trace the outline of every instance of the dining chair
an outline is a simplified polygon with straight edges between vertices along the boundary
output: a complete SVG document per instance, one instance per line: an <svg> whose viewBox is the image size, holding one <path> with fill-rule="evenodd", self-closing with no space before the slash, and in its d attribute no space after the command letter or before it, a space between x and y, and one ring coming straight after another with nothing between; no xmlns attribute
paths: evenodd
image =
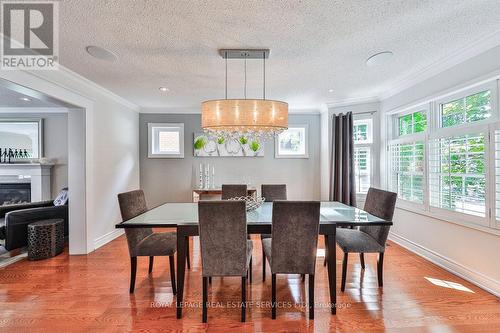
<svg viewBox="0 0 500 333"><path fill-rule="evenodd" d="M276 200L287 200L287 192L285 184L261 184L261 196L265 198L265 202L272 202ZM264 249L262 245L262 262L263 274L262 278L265 282L266 274L266 262L265 258ZM268 238L271 238L271 234L261 234L261 240Z"/></svg>
<svg viewBox="0 0 500 333"><path fill-rule="evenodd" d="M362 226L358 229L338 228L336 234L336 242L344 253L342 268L342 273L341 292L345 291L347 269L348 257L348 253L360 253L361 268L365 269L364 253L378 253L379 255L377 266L378 283L379 287L383 287L383 264L386 241L390 230L390 226ZM370 214L387 221L392 221L397 197L396 193L373 188L369 188L364 206L364 210Z"/></svg>
<svg viewBox="0 0 500 333"><path fill-rule="evenodd" d="M236 197L243 197L247 196L247 185L238 185L240 184L231 185L223 184L222 187L222 192L221 196L222 200L227 200Z"/></svg>
<svg viewBox="0 0 500 333"><path fill-rule="evenodd" d="M272 319L276 319L276 274L308 274L309 278L309 318L314 320L314 283L317 243L318 239L320 212L320 202L314 201L273 201L272 224L272 238L267 238L262 240L265 256L270 265L272 276L272 299L271 303L272 313Z"/></svg>
<svg viewBox="0 0 500 333"><path fill-rule="evenodd" d="M137 257L142 256L149 256L149 274L152 274L154 256L169 256L172 289L175 296L176 292L176 288L174 264L174 255L176 251L177 237L175 232L167 232L157 233L153 232L152 228L125 228L131 264L130 293L134 293L137 267ZM141 189L118 194L118 198L121 214L123 221L131 219L147 211L148 210L144 193Z"/></svg>
<svg viewBox="0 0 500 333"><path fill-rule="evenodd" d="M201 252L202 268L202 322L207 323L208 278L214 276L237 276L241 277L241 321L245 323L246 311L246 292L247 276L249 275L251 283L252 276L251 272L252 266L252 253L253 245L251 240L247 240L246 206L244 201L199 201L198 205L199 225L199 235Z"/></svg>

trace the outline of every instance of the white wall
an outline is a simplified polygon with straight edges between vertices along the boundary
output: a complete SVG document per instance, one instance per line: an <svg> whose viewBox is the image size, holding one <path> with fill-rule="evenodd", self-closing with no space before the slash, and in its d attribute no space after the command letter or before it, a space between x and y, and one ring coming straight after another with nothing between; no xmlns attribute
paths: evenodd
<svg viewBox="0 0 500 333"><path fill-rule="evenodd" d="M391 239L405 246L447 269L500 296L500 268L498 257L500 250L500 236L448 222L414 212L397 208L394 219L394 225L391 230ZM500 46L488 51L443 72L381 102L382 113L423 101L431 97L470 83L475 80L480 80L490 76L497 75L500 71ZM382 139L380 164L383 176L387 173L385 148L386 142L384 126L381 131Z"/></svg>
<svg viewBox="0 0 500 333"><path fill-rule="evenodd" d="M70 246L70 254L87 253L111 240L123 232L114 228L115 224L121 221L116 195L120 192L139 188L139 158L138 115L136 106L102 88L72 72L65 69L61 66L58 71L39 71L35 72L13 71L0 71L0 77L23 86L28 87L71 104L85 109L85 146L85 175L78 178L73 177L73 181L85 182L85 195L80 199L85 201L85 211L78 214L79 218L87 220L85 230L78 229L79 235L74 235L73 242ZM74 219L70 223L70 235L72 231L71 224L79 222ZM71 190L71 177L69 181Z"/></svg>

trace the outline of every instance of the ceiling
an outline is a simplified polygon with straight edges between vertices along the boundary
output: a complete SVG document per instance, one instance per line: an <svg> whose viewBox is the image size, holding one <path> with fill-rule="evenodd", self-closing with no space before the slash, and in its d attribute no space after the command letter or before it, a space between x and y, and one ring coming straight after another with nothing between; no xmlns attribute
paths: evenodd
<svg viewBox="0 0 500 333"><path fill-rule="evenodd" d="M316 109L325 103L348 99L378 96L397 82L449 56L494 32L500 31L500 0L430 0L299 1L295 0L281 1L199 1L67 0L60 2L60 62L65 66L141 107L167 107L182 110L192 108L199 109L200 101L224 97L224 62L217 53L218 48L270 48L271 52L267 64L267 98L288 101L292 109ZM243 97L243 61L230 60L228 64L229 98ZM248 60L248 97L260 98L262 94L262 61ZM86 45L99 45L112 51L119 56L118 62L107 62L90 57L85 51ZM395 52L391 62L375 67L366 67L365 60L373 54L385 50ZM168 87L170 91L165 93L158 90L160 86Z"/></svg>
<svg viewBox="0 0 500 333"><path fill-rule="evenodd" d="M0 112L12 112L11 108L22 108L27 110L37 108L40 112L40 108L65 108L69 106L68 104L49 97L36 91L21 86L2 79L0 79ZM27 98L30 100L22 100Z"/></svg>

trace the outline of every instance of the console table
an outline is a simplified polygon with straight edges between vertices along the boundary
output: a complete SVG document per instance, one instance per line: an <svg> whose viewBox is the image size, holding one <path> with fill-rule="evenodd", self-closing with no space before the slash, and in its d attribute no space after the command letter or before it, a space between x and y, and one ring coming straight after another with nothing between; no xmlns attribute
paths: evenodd
<svg viewBox="0 0 500 333"><path fill-rule="evenodd" d="M201 196L204 195L219 195L219 197L222 193L222 188L214 188L206 189L200 188L196 188L192 190L192 201L196 203L197 202L199 201ZM254 188L248 188L246 193L250 196L256 197L257 193L256 189Z"/></svg>

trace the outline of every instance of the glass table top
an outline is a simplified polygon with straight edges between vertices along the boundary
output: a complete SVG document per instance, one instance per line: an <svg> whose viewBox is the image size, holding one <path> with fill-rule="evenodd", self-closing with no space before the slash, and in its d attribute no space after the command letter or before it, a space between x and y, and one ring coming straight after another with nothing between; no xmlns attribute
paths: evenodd
<svg viewBox="0 0 500 333"><path fill-rule="evenodd" d="M154 226L161 226L194 225L198 225L198 207L197 203L166 203L148 211L134 218L118 224L122 227L143 225ZM384 222L384 220L370 214L360 209L337 202L321 202L320 217L320 224L330 224L355 223L359 225ZM247 224L257 225L258 224L271 224L272 220L272 202L267 202L255 210L247 212ZM386 224L392 224L390 221Z"/></svg>

